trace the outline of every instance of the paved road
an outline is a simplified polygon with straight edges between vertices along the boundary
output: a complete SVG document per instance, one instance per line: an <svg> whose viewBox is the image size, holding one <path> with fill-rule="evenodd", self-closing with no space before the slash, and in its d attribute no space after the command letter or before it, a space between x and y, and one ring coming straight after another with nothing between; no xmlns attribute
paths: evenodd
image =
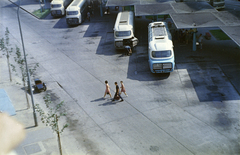
<svg viewBox="0 0 240 155"><path fill-rule="evenodd" d="M25 45L31 64L38 62L40 66L36 76L48 84L48 91L56 102L64 100L67 116L66 120L70 127L63 134L63 150L65 154L100 154L104 155L141 154L231 154L239 154L239 131L240 127L239 120L239 109L240 99L238 91L240 87L237 81L238 73L233 75L239 70L239 50L232 41L218 41L214 38L210 41L204 41L203 51L192 52L190 45L175 44L176 70L170 74L151 74L148 68L147 59L147 33L146 26L150 21L143 19L136 19L136 35L139 39L140 43L131 57L124 56L121 51L115 51L113 44L113 27L116 11L101 18L97 15L89 22L85 22L81 25L74 27L68 27L65 21L65 17L55 19L50 16L43 20L39 20L24 11L20 11ZM16 7L5 0L0 2L1 10L1 37L7 26L9 28L13 42L20 46L20 39L18 25L16 18ZM124 102L111 102L110 98L103 99L105 79L109 81L112 94L114 93L114 82L123 80L129 97L124 96ZM52 141L53 137L48 131L45 139L34 140L41 146L42 154L51 153L56 153L56 146ZM19 154L26 154L26 147L31 142L22 144L17 150ZM41 98L45 93L34 95L37 103L43 105ZM198 29L203 33L210 29ZM23 122L28 118L21 117ZM6 80L1 85L6 86ZM1 61L6 60L1 57ZM18 118L18 114L14 117Z"/></svg>

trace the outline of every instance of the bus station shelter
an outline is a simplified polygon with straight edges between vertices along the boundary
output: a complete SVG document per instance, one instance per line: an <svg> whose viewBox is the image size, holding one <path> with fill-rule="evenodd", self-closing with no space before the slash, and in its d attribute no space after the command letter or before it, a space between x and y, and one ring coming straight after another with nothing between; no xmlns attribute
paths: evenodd
<svg viewBox="0 0 240 155"><path fill-rule="evenodd" d="M212 7L209 3L205 2L177 2L173 0L116 0L108 0L106 6L133 6L134 8L135 16L151 16L166 15L170 15L177 29L199 28L208 27L218 27L224 31L239 47L240 45L240 16L237 12L231 11L218 11Z"/></svg>

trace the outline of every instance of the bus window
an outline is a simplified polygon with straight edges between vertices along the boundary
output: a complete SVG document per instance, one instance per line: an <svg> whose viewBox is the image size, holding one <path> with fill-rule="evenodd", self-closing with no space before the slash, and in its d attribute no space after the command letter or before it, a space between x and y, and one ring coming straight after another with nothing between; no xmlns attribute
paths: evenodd
<svg viewBox="0 0 240 155"><path fill-rule="evenodd" d="M115 37L126 37L131 35L131 31L116 31L115 35L117 36Z"/></svg>
<svg viewBox="0 0 240 155"><path fill-rule="evenodd" d="M78 11L69 11L68 10L67 15L77 15L78 13Z"/></svg>
<svg viewBox="0 0 240 155"><path fill-rule="evenodd" d="M167 50L165 51L153 51L152 53L152 57L155 58L164 58L172 56L171 55L171 50Z"/></svg>
<svg viewBox="0 0 240 155"><path fill-rule="evenodd" d="M52 4L51 7L53 8L57 8L61 7L61 4Z"/></svg>

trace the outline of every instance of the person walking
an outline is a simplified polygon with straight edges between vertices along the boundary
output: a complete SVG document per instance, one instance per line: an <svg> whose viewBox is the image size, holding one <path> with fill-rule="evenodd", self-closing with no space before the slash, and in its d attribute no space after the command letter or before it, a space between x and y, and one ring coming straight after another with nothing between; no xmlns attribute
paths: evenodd
<svg viewBox="0 0 240 155"><path fill-rule="evenodd" d="M122 99L121 100L120 102L124 101L121 96L120 94L119 87L116 81L115 83L116 87L116 91L113 99L111 100L113 101L118 100L118 97Z"/></svg>
<svg viewBox="0 0 240 155"><path fill-rule="evenodd" d="M112 97L110 91L110 87L107 80L105 82L106 88L105 93L103 98L105 98L106 95L109 94L111 99Z"/></svg>
<svg viewBox="0 0 240 155"><path fill-rule="evenodd" d="M88 13L87 11L87 18L90 22L90 16L91 16L89 11Z"/></svg>
<svg viewBox="0 0 240 155"><path fill-rule="evenodd" d="M200 49L202 49L202 42L203 38L202 33L201 33L198 38L199 46Z"/></svg>
<svg viewBox="0 0 240 155"><path fill-rule="evenodd" d="M127 96L128 96L126 92L125 87L122 80L121 82L120 80L121 85L120 89L121 87L120 95L122 92Z"/></svg>

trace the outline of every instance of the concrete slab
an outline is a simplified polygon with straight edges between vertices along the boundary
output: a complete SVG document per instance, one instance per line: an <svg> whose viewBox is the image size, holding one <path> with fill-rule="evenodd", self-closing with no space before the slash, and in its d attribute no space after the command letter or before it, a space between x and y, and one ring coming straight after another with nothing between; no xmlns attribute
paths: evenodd
<svg viewBox="0 0 240 155"><path fill-rule="evenodd" d="M27 155L38 153L42 151L40 146L38 145L40 144L34 143L36 144L32 144L28 146L25 146L24 149L25 150Z"/></svg>
<svg viewBox="0 0 240 155"><path fill-rule="evenodd" d="M225 24L211 13L205 12L201 12L203 13L190 14L192 13L183 13L179 14L175 13L170 14L170 15L173 20L175 24L178 29L192 28L209 27L224 26Z"/></svg>
<svg viewBox="0 0 240 155"><path fill-rule="evenodd" d="M179 64L178 67L181 68L186 68L188 72L192 82L195 90L198 96L198 98L200 102L211 101L215 101L236 100L240 100L239 96L231 85L228 81L226 77L221 70L217 64L211 63L199 63L197 64L193 64L189 65L189 66L185 64L184 66Z"/></svg>
<svg viewBox="0 0 240 155"><path fill-rule="evenodd" d="M231 154L236 151L237 151L238 147L237 145L233 146L234 145L229 144L231 140L230 140L217 131L212 128L194 116L171 104L167 106L152 110L145 113L144 114L156 124L160 128L169 134L180 143L187 148L193 153L204 154ZM156 117L156 114L159 114L159 117Z"/></svg>
<svg viewBox="0 0 240 155"><path fill-rule="evenodd" d="M27 133L26 137L22 143L15 149L17 153L25 152L26 150L26 154L40 153L44 153L46 150L46 148L42 145L41 141L42 141L55 138L51 129L47 127L45 127L34 131L28 132Z"/></svg>
<svg viewBox="0 0 240 155"><path fill-rule="evenodd" d="M81 130L81 128L79 125L79 130L76 132L71 133L70 136L71 137L74 139L75 139L75 144L77 147L77 154L101 154L112 155L112 154L116 155L120 155L127 154L119 147L117 143L114 142L104 130L103 131L101 127L96 127L85 130ZM66 140L65 142L64 140L63 145L68 145L67 149L69 147ZM72 152L72 154L76 154L76 152ZM65 138L65 136L63 136L63 141ZM72 143L73 140L69 141ZM68 154L71 154L71 150L70 153ZM75 149L76 151L76 148L74 148Z"/></svg>
<svg viewBox="0 0 240 155"><path fill-rule="evenodd" d="M173 137L171 136L154 123L150 121L146 117L141 114L137 114L130 117L125 118L114 121L107 124L100 125L113 141L115 141L122 150L128 154L170 154L192 154L192 152ZM128 143L124 142L128 141Z"/></svg>
<svg viewBox="0 0 240 155"><path fill-rule="evenodd" d="M238 117L239 113L238 108L239 110L239 103L236 99L232 101L226 101L220 102L216 101L212 102L205 102L204 104L195 106L193 107L185 107L184 110L185 110L190 114L194 116L210 126L217 131L226 137L233 141L238 141L239 139L238 133L239 129L238 125L239 123L239 119L235 119ZM196 106L197 108L199 110L196 110Z"/></svg>
<svg viewBox="0 0 240 155"><path fill-rule="evenodd" d="M213 12L213 15L220 19L221 21L225 23L225 25L230 26L239 26L240 24L240 19L239 15L234 13L235 12L225 11L221 11L219 12Z"/></svg>
<svg viewBox="0 0 240 155"><path fill-rule="evenodd" d="M217 10L216 10L207 2L186 2L182 3L172 3L171 5L173 8L176 14L177 13L192 13L209 12L217 12Z"/></svg>
<svg viewBox="0 0 240 155"><path fill-rule="evenodd" d="M171 5L169 4L143 4L145 5L141 4L139 5L135 5L135 16L140 16L157 15L166 15L171 13L175 13L175 12Z"/></svg>
<svg viewBox="0 0 240 155"><path fill-rule="evenodd" d="M221 26L220 28L235 42L239 47L240 45L240 33L239 35L240 30L239 26Z"/></svg>

